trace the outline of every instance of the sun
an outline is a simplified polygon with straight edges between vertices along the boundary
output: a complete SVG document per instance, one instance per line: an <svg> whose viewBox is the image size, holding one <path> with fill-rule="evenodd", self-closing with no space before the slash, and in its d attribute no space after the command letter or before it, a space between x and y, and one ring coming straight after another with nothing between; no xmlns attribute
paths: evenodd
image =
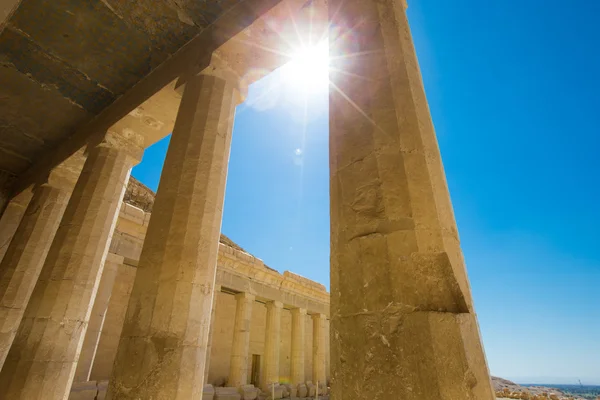
<svg viewBox="0 0 600 400"><path fill-rule="evenodd" d="M304 46L300 48L293 54L290 62L283 67L284 78L287 84L295 89L308 94L327 90L329 81L329 50L328 41L326 40L316 45L310 46Z"/></svg>

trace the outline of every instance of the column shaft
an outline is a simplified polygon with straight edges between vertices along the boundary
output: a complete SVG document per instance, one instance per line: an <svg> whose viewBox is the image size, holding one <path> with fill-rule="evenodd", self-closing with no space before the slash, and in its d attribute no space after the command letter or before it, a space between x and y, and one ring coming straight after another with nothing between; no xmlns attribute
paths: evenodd
<svg viewBox="0 0 600 400"><path fill-rule="evenodd" d="M331 0L329 6L331 32L329 36L332 70L330 92L331 254L331 313L332 391L333 399L351 398L356 400L398 398L407 400L494 399L481 343L439 151L424 91L403 2L392 0Z"/></svg>
<svg viewBox="0 0 600 400"><path fill-rule="evenodd" d="M322 314L312 314L313 326L313 383L326 384L327 375L326 372L326 340L328 340L326 333L326 316Z"/></svg>
<svg viewBox="0 0 600 400"><path fill-rule="evenodd" d="M166 158L162 175L142 252L106 399L127 399L150 398L180 400L200 399L202 395L211 309L214 292L217 256L226 178L235 107L239 99L236 88L230 81L212 75L201 75L190 78L186 85Z"/></svg>
<svg viewBox="0 0 600 400"><path fill-rule="evenodd" d="M0 375L0 399L61 400L68 396L97 288L108 249L109 241L116 221L131 168L142 157L139 141L114 144L121 139L112 134L108 134L102 143L90 149L89 154L72 194L27 307L16 337Z"/></svg>
<svg viewBox="0 0 600 400"><path fill-rule="evenodd" d="M60 188L45 183L34 188L33 196L17 230L0 265L0 369L4 363L14 339L33 290L51 245L60 221L66 207L70 192L69 188Z"/></svg>
<svg viewBox="0 0 600 400"><path fill-rule="evenodd" d="M123 258L109 253L106 260L91 312L87 329L78 361L74 379L74 382L86 382L90 380L90 376L95 357L111 297L119 266Z"/></svg>
<svg viewBox="0 0 600 400"><path fill-rule="evenodd" d="M32 196L32 191L28 189L12 199L8 204L0 220L0 261L2 261L8 249L10 243L24 215Z"/></svg>
<svg viewBox="0 0 600 400"><path fill-rule="evenodd" d="M136 272L136 268L132 266L123 264L117 265L117 273L111 294L107 311L102 326L99 342L96 351L89 380L94 381L109 380L111 375L119 341L125 318L128 302L132 290Z"/></svg>
<svg viewBox="0 0 600 400"><path fill-rule="evenodd" d="M254 295L247 293L240 293L236 295L236 310L234 328L233 339L228 386L237 387L248 384L248 364L249 354L250 332L253 304L255 299Z"/></svg>
<svg viewBox="0 0 600 400"><path fill-rule="evenodd" d="M281 317L282 303L275 301L271 301L266 304L267 311L266 322L264 352L264 366L261 370L261 383L260 385L263 390L270 390L271 383L279 383L279 356L281 329Z"/></svg>
<svg viewBox="0 0 600 400"><path fill-rule="evenodd" d="M208 383L208 379L209 373L212 345L213 335L214 331L215 319L218 297L219 292L221 292L221 285L215 285L212 304L209 330L207 346L205 366L204 375L204 380L205 384Z"/></svg>
<svg viewBox="0 0 600 400"><path fill-rule="evenodd" d="M305 382L305 328L306 310L304 309L295 308L291 310L292 318L292 331L291 354L291 383L295 385Z"/></svg>

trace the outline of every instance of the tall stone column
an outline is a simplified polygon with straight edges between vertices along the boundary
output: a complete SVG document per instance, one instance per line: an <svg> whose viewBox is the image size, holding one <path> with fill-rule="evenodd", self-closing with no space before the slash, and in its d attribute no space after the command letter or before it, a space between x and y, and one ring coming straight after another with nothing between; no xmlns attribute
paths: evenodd
<svg viewBox="0 0 600 400"><path fill-rule="evenodd" d="M98 286L108 248L132 166L140 160L142 152L138 136L123 138L109 131L101 144L90 148L88 157L70 199L25 312L24 316L0 376L0 399L61 400L68 396L89 319L91 308Z"/></svg>
<svg viewBox="0 0 600 400"><path fill-rule="evenodd" d="M10 243L24 215L33 194L31 188L29 188L10 200L5 209L4 213L0 219L0 261L3 260Z"/></svg>
<svg viewBox="0 0 600 400"><path fill-rule="evenodd" d="M326 384L327 377L326 368L326 342L328 339L326 335L326 316L323 314L312 314L313 326L313 378L313 383Z"/></svg>
<svg viewBox="0 0 600 400"><path fill-rule="evenodd" d="M331 72L330 111L331 236L331 323L332 399L375 400L393 398L408 400L468 399L489 400L494 398L479 333L438 147L405 12L405 2L393 0L331 0L329 4Z"/></svg>
<svg viewBox="0 0 600 400"><path fill-rule="evenodd" d="M103 320L101 333L93 363L89 381L109 380L111 375L119 341L125 318L128 301L132 290L136 272L136 267L120 263L117 267L117 273L110 297L108 308Z"/></svg>
<svg viewBox="0 0 600 400"><path fill-rule="evenodd" d="M74 382L86 382L90 380L90 376L95 357L111 297L119 265L122 264L123 257L109 253L106 260L100 282L90 315L88 326L83 343L78 361L74 378Z"/></svg>
<svg viewBox="0 0 600 400"><path fill-rule="evenodd" d="M204 380L205 384L208 383L208 380L210 364L212 345L213 335L214 331L216 310L218 298L218 293L221 292L221 285L214 284L215 286L211 311L210 324L208 338L206 356L205 366L204 373Z"/></svg>
<svg viewBox="0 0 600 400"><path fill-rule="evenodd" d="M73 189L75 182L83 164L83 159L73 170L62 165L55 168L43 182L35 185L33 191L33 195L6 252L5 256L0 265L0 368L4 364L24 314L26 308L37 281Z"/></svg>
<svg viewBox="0 0 600 400"><path fill-rule="evenodd" d="M233 337L233 339L228 386L239 387L248 383L248 365L251 321L253 304L255 300L255 296L248 293L238 293L236 296L236 310Z"/></svg>
<svg viewBox="0 0 600 400"><path fill-rule="evenodd" d="M305 382L305 329L306 309L295 308L291 310L292 318L292 331L291 354L291 383L295 385Z"/></svg>
<svg viewBox="0 0 600 400"><path fill-rule="evenodd" d="M146 236L107 394L107 399L162 399L183 400L200 399L202 395L211 310L214 293L217 257L226 179L235 107L241 99L236 85L224 75L199 74L187 81L165 162Z"/></svg>
<svg viewBox="0 0 600 400"><path fill-rule="evenodd" d="M2 217L6 207L10 201L11 187L15 177L9 171L0 170L0 218Z"/></svg>
<svg viewBox="0 0 600 400"><path fill-rule="evenodd" d="M272 383L279 383L279 356L281 329L281 313L283 306L282 302L275 301L271 301L266 304L267 310L265 336L263 369L262 367L261 372L260 387L265 390L269 389Z"/></svg>

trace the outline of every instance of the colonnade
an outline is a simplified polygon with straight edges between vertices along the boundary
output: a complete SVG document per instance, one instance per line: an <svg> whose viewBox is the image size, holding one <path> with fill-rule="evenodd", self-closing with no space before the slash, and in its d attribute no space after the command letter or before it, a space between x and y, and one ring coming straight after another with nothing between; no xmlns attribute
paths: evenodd
<svg viewBox="0 0 600 400"><path fill-rule="evenodd" d="M325 342L328 338L325 324L326 315L318 313L312 314L313 326L313 374L309 377L305 377L305 326L304 319L307 315L307 310L302 308L291 308L292 318L291 385L303 384L307 381L326 383L326 351ZM236 301L236 307L228 386L239 387L249 383L249 351L252 310L255 303L255 296L248 293L239 293L235 295ZM281 315L283 304L277 301L269 301L265 303L267 308L264 350L264 356L259 385L261 389L268 390L273 383L280 384Z"/></svg>
<svg viewBox="0 0 600 400"><path fill-rule="evenodd" d="M334 397L358 399L493 399L491 387L443 171L402 2L390 0L337 0L329 2L332 33L329 38L334 67L348 74L332 75L330 146L331 157L332 363ZM221 219L235 107L244 97L237 77L221 65L213 65L184 82L183 94L132 291L106 398L110 400L137 399L201 399L204 383ZM83 342L88 326L107 256L109 243L132 167L142 159L142 140L135 132L107 130L100 141L88 144L85 161L75 185L47 176L33 187L33 198L17 228L0 267L0 399L67 399L81 356ZM252 311L252 295L238 294L231 375L237 384L247 380L248 319ZM267 302L267 324L262 385L279 381L279 345L282 302ZM293 310L294 325L292 358L293 380L302 381L303 330L298 322L305 310ZM325 369L323 315L314 315L314 377L323 379Z"/></svg>

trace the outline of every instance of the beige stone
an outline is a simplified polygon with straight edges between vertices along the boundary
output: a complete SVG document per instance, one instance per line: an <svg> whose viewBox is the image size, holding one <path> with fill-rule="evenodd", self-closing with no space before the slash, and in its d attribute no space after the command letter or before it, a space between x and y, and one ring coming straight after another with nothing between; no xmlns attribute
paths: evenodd
<svg viewBox="0 0 600 400"><path fill-rule="evenodd" d="M123 258L109 253L105 263L102 275L95 298L80 355L78 361L74 378L74 382L84 382L89 381L92 369L104 323L110 302L111 295L113 291L115 280L118 274L118 266L122 264Z"/></svg>
<svg viewBox="0 0 600 400"><path fill-rule="evenodd" d="M0 220L0 261L2 260L17 229L33 194L31 190L27 189L9 201Z"/></svg>
<svg viewBox="0 0 600 400"><path fill-rule="evenodd" d="M350 398L354 400L400 398L408 400L493 399L488 373L475 320L472 303L440 156L403 4L393 0L331 0L329 4L331 24L337 31L330 31L330 49L333 69L343 73L331 73L333 91L330 96L331 249L332 399Z"/></svg>
<svg viewBox="0 0 600 400"><path fill-rule="evenodd" d="M19 221L19 225L11 240L6 253L0 265L0 368L4 364L31 295L38 278L66 207L70 195L83 165L84 158L83 152L79 152L56 168L38 184L33 188L32 197L26 192L21 194L10 202L10 212L20 213L20 206L27 202L27 208Z"/></svg>
<svg viewBox="0 0 600 400"><path fill-rule="evenodd" d="M292 318L292 335L291 358L291 383L295 385L305 382L305 328L306 310L304 309L295 308L291 310Z"/></svg>
<svg viewBox="0 0 600 400"><path fill-rule="evenodd" d="M215 394L214 399L217 400L240 400L241 398L241 394L239 393L237 388L233 387L218 387L216 388L215 389Z"/></svg>
<svg viewBox="0 0 600 400"><path fill-rule="evenodd" d="M209 373L211 357L211 353L215 322L216 315L217 299L218 293L222 292L221 291L221 286L215 283L215 286L212 303L211 309L211 313L209 330L207 346L204 377L204 383L208 382Z"/></svg>
<svg viewBox="0 0 600 400"><path fill-rule="evenodd" d="M325 323L326 321L326 316L322 314L312 314L313 326L313 370L312 379L315 384L325 384L327 379L326 370L326 347L325 345L328 339Z"/></svg>
<svg viewBox="0 0 600 400"><path fill-rule="evenodd" d="M264 365L261 371L261 388L266 391L270 390L272 383L279 384L279 376L280 356L279 352L280 348L280 335L282 302L271 301L266 304L267 311L266 320L264 352Z"/></svg>
<svg viewBox="0 0 600 400"><path fill-rule="evenodd" d="M70 190L53 186L48 183L35 187L33 197L0 266L0 367L4 364L36 282L66 206L70 194Z"/></svg>
<svg viewBox="0 0 600 400"><path fill-rule="evenodd" d="M202 74L187 81L164 166L163 172L142 252L108 391L107 398L120 400L143 398L170 399L200 399L202 394L209 327L214 288L218 246L226 177L235 107L240 98L235 84L217 76Z"/></svg>
<svg viewBox="0 0 600 400"><path fill-rule="evenodd" d="M248 368L249 348L251 324L252 312L253 304L255 300L255 296L248 293L240 293L235 295L237 304L235 315L235 320L229 377L228 382L228 386L239 387L248 383Z"/></svg>
<svg viewBox="0 0 600 400"><path fill-rule="evenodd" d="M135 278L136 268L129 265L119 264L116 267L117 271L109 301L108 307L102 323L101 332L91 370L90 380L99 381L107 381L110 377L125 317L127 306Z"/></svg>
<svg viewBox="0 0 600 400"><path fill-rule="evenodd" d="M95 296L109 244L131 168L142 156L135 136L120 137L109 132L101 143L89 149L88 157L70 199L23 317L21 324L0 375L0 392L6 398L13 399L43 400L64 399L68 394L89 318L91 306Z"/></svg>

